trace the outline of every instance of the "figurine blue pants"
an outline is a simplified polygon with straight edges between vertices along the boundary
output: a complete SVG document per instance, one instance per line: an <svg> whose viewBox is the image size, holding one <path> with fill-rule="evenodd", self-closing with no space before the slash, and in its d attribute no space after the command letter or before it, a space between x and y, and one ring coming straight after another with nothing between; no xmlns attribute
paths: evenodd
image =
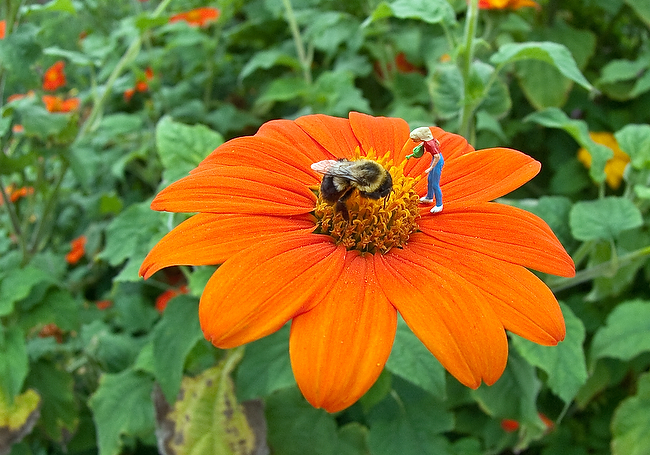
<svg viewBox="0 0 650 455"><path fill-rule="evenodd" d="M440 158L433 170L428 173L428 179L427 198L432 200L435 194L436 206L443 206L442 196L442 192L440 186L440 181L442 169L444 162L442 155L440 155Z"/></svg>

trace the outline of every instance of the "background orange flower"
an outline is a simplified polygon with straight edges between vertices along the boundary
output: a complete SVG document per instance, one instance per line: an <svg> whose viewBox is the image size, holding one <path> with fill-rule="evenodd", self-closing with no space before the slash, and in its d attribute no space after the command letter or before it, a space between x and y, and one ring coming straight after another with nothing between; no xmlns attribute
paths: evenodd
<svg viewBox="0 0 650 455"><path fill-rule="evenodd" d="M4 39L5 38L6 28L6 22L5 20L1 20L0 23L0 39Z"/></svg>
<svg viewBox="0 0 650 455"><path fill-rule="evenodd" d="M45 71L43 78L43 89L49 91L53 91L58 89L66 84L66 78L64 70L65 65L65 61L58 61L55 63Z"/></svg>
<svg viewBox="0 0 650 455"><path fill-rule="evenodd" d="M52 113L66 113L78 109L80 104L80 100L76 97L65 99L59 96L49 95L43 95L42 100L45 105L47 110Z"/></svg>
<svg viewBox="0 0 650 455"><path fill-rule="evenodd" d="M171 17L169 21L172 22L185 21L190 25L204 27L211 23L216 21L220 15L220 11L216 8L210 7L202 7L190 11L177 14Z"/></svg>
<svg viewBox="0 0 650 455"><path fill-rule="evenodd" d="M68 263L72 265L76 264L85 254L85 245L87 240L86 236L82 235L72 240L70 244L72 250L67 254L65 258Z"/></svg>
<svg viewBox="0 0 650 455"><path fill-rule="evenodd" d="M511 9L516 10L525 7L535 7L536 9L540 9L539 4L532 0L479 0L479 5L478 5L480 9Z"/></svg>

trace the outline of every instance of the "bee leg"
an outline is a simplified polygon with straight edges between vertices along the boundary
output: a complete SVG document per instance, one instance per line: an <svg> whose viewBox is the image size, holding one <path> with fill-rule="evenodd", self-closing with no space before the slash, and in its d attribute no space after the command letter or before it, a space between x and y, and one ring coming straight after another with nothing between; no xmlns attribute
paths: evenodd
<svg viewBox="0 0 650 455"><path fill-rule="evenodd" d="M340 197L337 201L335 205L335 211L340 212L345 221L349 221L349 213L346 206L345 201L350 197L354 190L355 189L351 187L346 190Z"/></svg>
<svg viewBox="0 0 650 455"><path fill-rule="evenodd" d="M345 221L349 221L349 213L346 206L345 202L344 202L339 199L336 203L335 206L335 211L341 213L342 216Z"/></svg>

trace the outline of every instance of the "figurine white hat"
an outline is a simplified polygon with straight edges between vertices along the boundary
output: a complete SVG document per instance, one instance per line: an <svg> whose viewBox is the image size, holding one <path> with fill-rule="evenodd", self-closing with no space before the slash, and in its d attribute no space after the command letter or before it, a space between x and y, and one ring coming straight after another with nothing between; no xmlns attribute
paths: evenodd
<svg viewBox="0 0 650 455"><path fill-rule="evenodd" d="M430 127L420 127L413 130L410 134L410 138L415 141L428 141L433 140L433 136L429 128Z"/></svg>

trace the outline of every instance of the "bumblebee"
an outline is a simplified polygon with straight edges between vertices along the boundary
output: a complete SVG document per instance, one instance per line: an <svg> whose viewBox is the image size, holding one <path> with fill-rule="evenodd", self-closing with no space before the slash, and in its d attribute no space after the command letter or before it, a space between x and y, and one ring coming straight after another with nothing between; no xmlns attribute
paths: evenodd
<svg viewBox="0 0 650 455"><path fill-rule="evenodd" d="M323 200L335 205L335 210L341 213L345 220L349 221L349 214L345 202L352 194L357 189L361 196L375 200L386 197L390 194L393 184L391 175L382 165L372 160L362 159L351 161L343 158L338 160L324 160L310 165L313 170L324 175L320 189L320 194Z"/></svg>

